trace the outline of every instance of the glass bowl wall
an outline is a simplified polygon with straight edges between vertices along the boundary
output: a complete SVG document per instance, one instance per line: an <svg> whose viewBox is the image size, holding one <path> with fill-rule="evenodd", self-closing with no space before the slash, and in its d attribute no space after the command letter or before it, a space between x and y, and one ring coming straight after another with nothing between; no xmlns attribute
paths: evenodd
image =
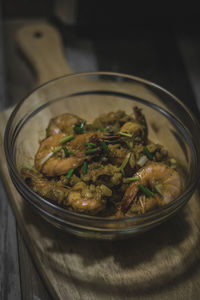
<svg viewBox="0 0 200 300"><path fill-rule="evenodd" d="M145 80L128 75L104 72L97 73L80 73L59 78L44 84L17 105L8 122L5 134L5 151L11 177L14 184L21 195L41 215L48 221L57 227L80 236L86 237L108 239L127 237L148 230L166 220L180 209L189 199L194 191L200 172L200 145L198 137L199 125L197 121L184 105L173 95L159 86ZM46 128L50 119L65 112L76 114L89 122L102 113L119 110L123 110L128 114L132 113L134 105L140 107L145 115L147 120L149 131L149 140L165 145L171 156L176 158L183 180L184 191L177 199L162 208L137 217L126 217L118 219L100 218L73 213L53 204L35 193L27 186L20 176L20 168L26 164L32 165L34 161L34 156L38 148L40 140L44 138L46 133Z"/></svg>

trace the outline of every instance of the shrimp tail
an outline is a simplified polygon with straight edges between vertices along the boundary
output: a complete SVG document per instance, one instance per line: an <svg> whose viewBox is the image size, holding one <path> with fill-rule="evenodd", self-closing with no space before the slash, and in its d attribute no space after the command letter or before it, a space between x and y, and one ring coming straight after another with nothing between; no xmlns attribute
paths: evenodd
<svg viewBox="0 0 200 300"><path fill-rule="evenodd" d="M122 200L121 211L125 214L129 208L132 203L138 192L138 187L134 185L132 189L131 185L126 192Z"/></svg>

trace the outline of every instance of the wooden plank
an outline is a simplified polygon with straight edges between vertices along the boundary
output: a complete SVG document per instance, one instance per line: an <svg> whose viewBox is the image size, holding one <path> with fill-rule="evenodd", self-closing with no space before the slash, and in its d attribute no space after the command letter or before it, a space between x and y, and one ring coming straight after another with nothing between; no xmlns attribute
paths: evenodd
<svg viewBox="0 0 200 300"><path fill-rule="evenodd" d="M32 257L28 251L26 246L25 245L23 238L20 232L18 232L17 237L18 237L19 253L20 266L21 282L21 289L22 299L45 300L49 300L53 299L51 297L45 288L43 279L40 277L35 265L33 262Z"/></svg>
<svg viewBox="0 0 200 300"><path fill-rule="evenodd" d="M18 247L16 235L16 223L8 201L7 196L4 190L1 179L0 180L0 243L0 299L6 299L10 300L15 299L21 299L20 278L19 270L18 251ZM5 109L6 103L5 85L4 68L4 46L2 32L2 25L1 8L0 4L0 110Z"/></svg>
<svg viewBox="0 0 200 300"><path fill-rule="evenodd" d="M12 212L6 195L4 191L4 188L0 180L0 228L1 228L0 233L0 263L1 261L0 268L0 299L6 299L10 300L15 299L21 299L20 278L19 270L18 251L18 246L16 234L16 225L15 218Z"/></svg>
<svg viewBox="0 0 200 300"><path fill-rule="evenodd" d="M6 100L5 83L5 78L4 74L5 72L4 55L4 50L5 52L4 45L3 37L2 32L3 34L2 25L1 7L1 3L0 6L0 87L1 85L0 94L0 100L1 98L0 105L0 110L4 109L6 105Z"/></svg>

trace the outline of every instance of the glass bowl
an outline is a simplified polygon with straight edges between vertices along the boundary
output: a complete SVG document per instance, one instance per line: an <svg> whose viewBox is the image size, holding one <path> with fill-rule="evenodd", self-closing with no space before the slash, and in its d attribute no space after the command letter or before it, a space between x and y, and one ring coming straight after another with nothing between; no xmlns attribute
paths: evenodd
<svg viewBox="0 0 200 300"><path fill-rule="evenodd" d="M21 195L39 214L56 227L79 236L88 238L113 239L129 237L148 230L168 219L187 203L194 191L200 176L200 147L199 136L200 128L197 121L189 110L173 95L158 85L140 78L123 74L107 72L96 72L92 73L82 73L65 76L51 81L39 87L17 105L10 117L7 124L4 142L5 152L11 178L15 186ZM20 169L25 164L33 164L35 154L38 148L40 140L45 137L45 130L50 119L64 112L76 114L82 118L91 121L100 114L111 111L123 110L131 114L134 106L142 108L148 123L150 139L166 146L171 156L176 159L183 179L183 190L180 196L172 202L161 208L139 216L112 219L85 215L66 210L52 203L35 193L23 180L20 175Z"/></svg>

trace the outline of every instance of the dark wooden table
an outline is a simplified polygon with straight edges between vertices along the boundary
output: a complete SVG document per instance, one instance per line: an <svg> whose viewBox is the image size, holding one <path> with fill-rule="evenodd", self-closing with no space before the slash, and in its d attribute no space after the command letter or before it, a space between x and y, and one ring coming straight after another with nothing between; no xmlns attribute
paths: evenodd
<svg viewBox="0 0 200 300"><path fill-rule="evenodd" d="M62 33L67 57L72 69L76 72L83 71L106 70L127 73L142 77L158 83L175 94L199 117L200 99L200 37L197 30L190 29L188 32L176 29L168 31L166 27L163 31L157 29L141 28L126 32L125 34L108 31L103 30L95 35L94 32L86 33L82 31L71 32L64 28L58 27ZM0 299L20 299L49 300L51 298L34 265L20 233L1 182L0 183L0 287ZM15 47L14 36L17 27L27 21L12 21L5 21L3 28L1 21L0 52L0 106L1 110L16 103L35 87L36 82L33 74L28 66Z"/></svg>

